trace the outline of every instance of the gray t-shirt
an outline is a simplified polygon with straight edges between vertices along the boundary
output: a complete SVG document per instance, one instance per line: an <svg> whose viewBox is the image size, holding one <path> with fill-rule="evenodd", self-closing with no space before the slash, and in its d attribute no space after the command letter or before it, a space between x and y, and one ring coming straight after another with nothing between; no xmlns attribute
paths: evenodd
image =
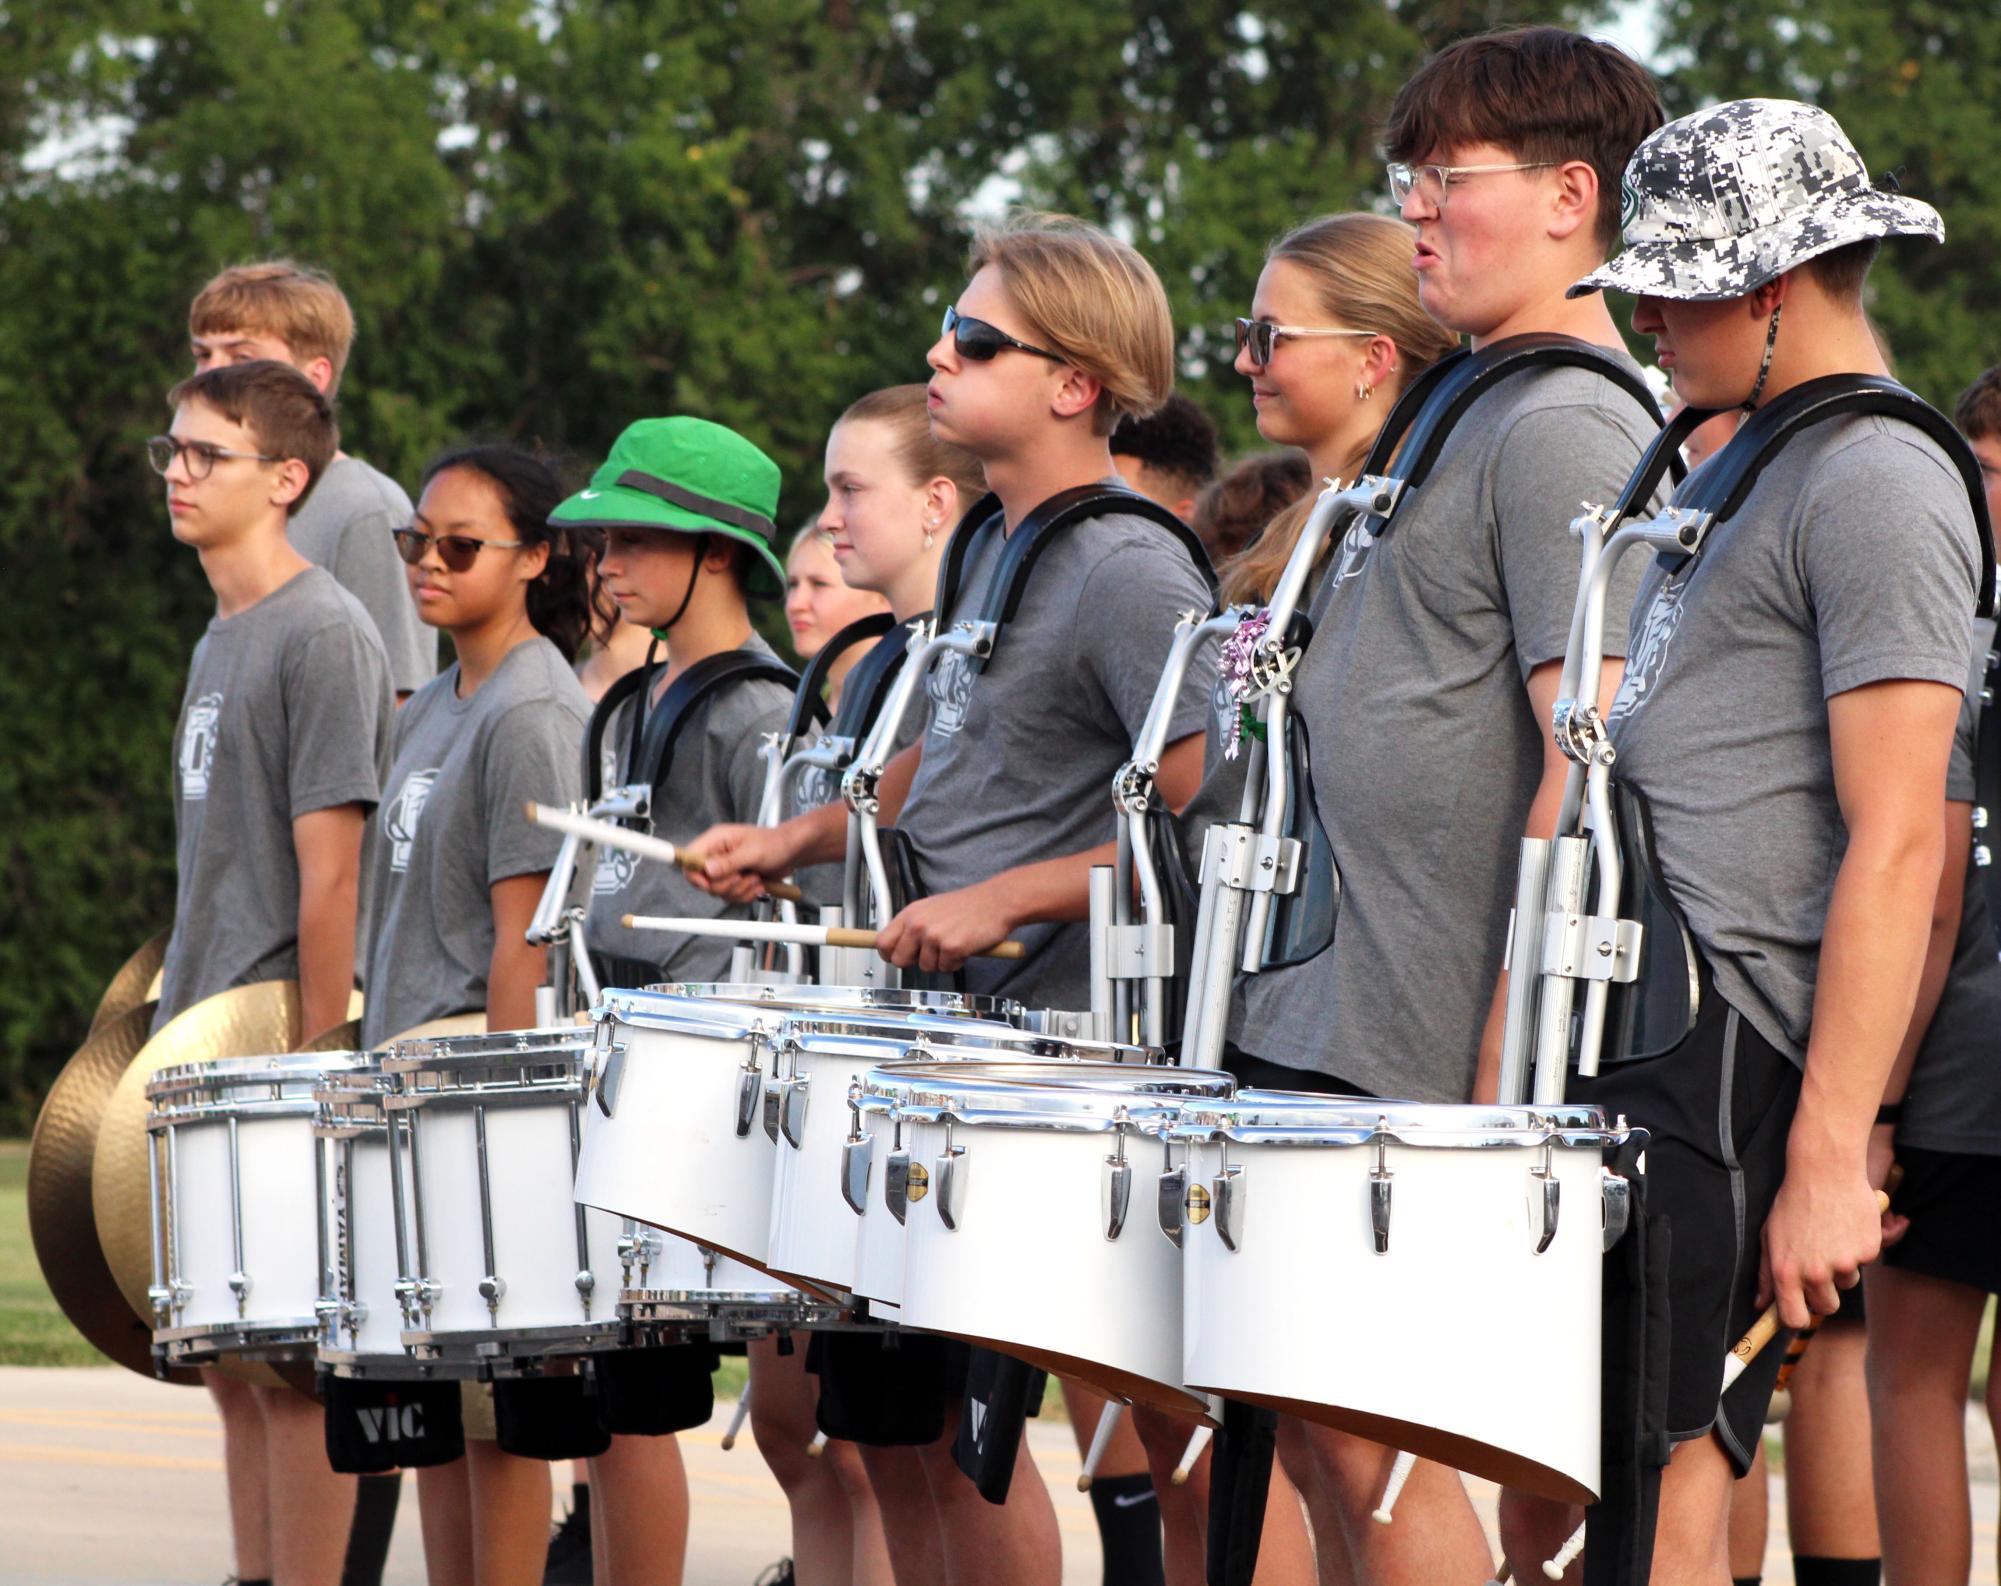
<svg viewBox="0 0 2001 1586"><path fill-rule="evenodd" d="M714 824L756 822L768 764L761 751L765 734L785 729L792 693L778 683L754 679L723 688L693 706L676 742L666 786L653 788L651 831L673 844L689 843ZM698 918L746 918L749 908L728 905L695 887L673 866L608 849L600 851L586 919L586 934L592 950L656 966L662 980L708 982L726 979L734 944L727 939L629 931L621 922L625 914ZM603 786L619 785L618 754L623 752L633 700L617 708L602 739L607 762ZM768 657L771 649L754 633L743 648Z"/></svg>
<svg viewBox="0 0 2001 1586"><path fill-rule="evenodd" d="M484 1009L495 935L490 888L499 881L552 868L562 836L524 818L525 803L567 804L581 795L579 751L591 704L555 645L539 638L515 647L471 697L459 698L457 663L418 692L396 715L394 759L382 804L370 826L367 864L372 880L373 911L364 966L363 1044L371 1047L406 1029L441 1016Z"/></svg>
<svg viewBox="0 0 2001 1586"><path fill-rule="evenodd" d="M1650 564L1632 619L1628 673L1609 718L1620 777L1649 801L1659 866L1727 1001L1797 1064L1805 1060L1823 927L1847 837L1834 787L1827 700L1885 679L1925 680L1964 690L1979 565L1972 514L1960 476L1935 445L1910 426L1871 416L1834 420L1804 432L1770 462L1737 515L1710 536L1700 557L1671 573Z"/></svg>
<svg viewBox="0 0 2001 1586"><path fill-rule="evenodd" d="M925 683L929 706L921 763L898 823L912 843L919 878L931 895L962 888L1011 868L1088 851L1116 835L1110 783L1146 717L1182 611L1209 608L1211 592L1183 546L1147 520L1120 514L1084 520L1061 532L1035 565L1017 616L1001 636L992 662L977 676L957 654L940 658ZM1014 997L1033 1007L1079 1009L1089 1006L1089 941L1084 925L1034 924L1012 933L1030 948L1023 961L971 959L965 969L968 990ZM1204 729L1214 649L1197 658L1170 723L1169 743ZM976 617L1004 548L998 533L989 535L964 574L951 621Z"/></svg>
<svg viewBox="0 0 2001 1586"><path fill-rule="evenodd" d="M352 803L374 806L388 756L392 702L383 647L364 609L325 570L312 566L237 615L213 619L195 649L175 734L174 787L178 870L176 912L154 1028L210 995L257 980L296 978L299 887L292 823L303 815Z"/></svg>
<svg viewBox="0 0 2001 1586"><path fill-rule="evenodd" d="M1483 1029L1502 961L1524 825L1540 776L1548 723L1535 720L1524 685L1534 667L1563 658L1579 578L1580 546L1568 529L1582 502L1614 501L1658 424L1629 394L1585 369L1518 374L1484 397L1453 429L1430 475L1380 540L1356 527L1337 550L1316 603L1316 634L1299 669L1293 707L1309 738L1312 794L1340 871L1342 896L1332 945L1309 960L1242 980L1230 1033L1242 1050L1269 1061L1337 1076L1370 1092L1441 1104L1469 1099ZM1608 610L1624 611L1639 576L1628 566L1610 590ZM1621 654L1617 619L1609 625L1607 655Z"/></svg>
<svg viewBox="0 0 2001 1586"><path fill-rule="evenodd" d="M357 458L341 455L329 465L287 527L294 549L328 571L362 603L374 622L389 657L393 689L398 694L413 693L437 674L439 646L437 631L421 623L391 533L412 523L414 508L399 484Z"/></svg>
<svg viewBox="0 0 2001 1586"><path fill-rule="evenodd" d="M2001 1155L2001 961L1979 866L1968 865L1961 921L1947 982L1913 1068L1897 1138L1899 1145L1944 1152ZM1975 621L1974 661L1949 764L1946 794L1949 803L1971 803L1976 800L1974 757L1979 691L1984 680L1986 653L1994 643L1995 623L1983 619Z"/></svg>

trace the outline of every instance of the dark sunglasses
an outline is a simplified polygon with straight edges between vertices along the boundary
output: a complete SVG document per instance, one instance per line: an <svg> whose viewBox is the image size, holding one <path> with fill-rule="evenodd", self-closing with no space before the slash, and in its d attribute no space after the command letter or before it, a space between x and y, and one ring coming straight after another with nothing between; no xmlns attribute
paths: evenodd
<svg viewBox="0 0 2001 1586"><path fill-rule="evenodd" d="M1270 365L1277 341L1285 338L1357 336L1374 338L1376 332L1351 328L1286 326L1264 320L1239 317L1234 320L1236 346L1239 352L1248 351L1252 366L1260 370Z"/></svg>
<svg viewBox="0 0 2001 1586"><path fill-rule="evenodd" d="M480 551L485 548L511 549L523 547L526 542L489 540L458 534L432 536L412 526L392 531L400 555L407 564L415 566L421 563L429 549L435 546L442 564L450 571L462 574L472 567Z"/></svg>
<svg viewBox="0 0 2001 1586"><path fill-rule="evenodd" d="M1029 344L1009 335L986 321L960 315L955 306L948 306L944 313L941 334L952 336L956 355L970 361L990 361L1005 349L1020 350L1059 363L1068 363L1067 359L1056 353Z"/></svg>

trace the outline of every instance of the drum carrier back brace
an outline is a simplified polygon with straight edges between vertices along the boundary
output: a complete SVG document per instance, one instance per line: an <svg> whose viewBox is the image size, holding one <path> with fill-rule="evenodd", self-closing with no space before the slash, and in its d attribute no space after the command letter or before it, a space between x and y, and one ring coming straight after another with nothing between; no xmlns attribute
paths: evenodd
<svg viewBox="0 0 2001 1586"><path fill-rule="evenodd" d="M1670 574L1689 566L1742 506L1765 468L1794 437L1815 425L1846 416L1877 415L1913 425L1942 448L1960 475L1972 505L1983 561L1977 612L1991 613L1996 582L1991 533L1977 462L1949 421L1905 388L1880 377L1839 373L1797 386L1757 408L1676 503L1645 522L1630 521L1658 484L1667 457L1710 413L1686 409L1656 438L1612 508L1589 508L1572 524L1583 545L1580 585L1552 724L1556 742L1571 763L1554 839L1524 839L1509 950L1510 977L1499 1095L1502 1104L1560 1103L1569 1070L1594 1075L1602 1064L1660 1055L1686 1037L1696 1019L1704 966L1655 862L1644 799L1611 779L1616 754L1593 696L1602 665L1606 592L1620 556L1638 545L1654 551ZM1606 1259L1624 1268L1622 1283L1606 1285L1601 1498L1587 1513L1585 1577L1590 1586L1639 1586L1649 1578L1661 1472L1671 1453L1665 1422L1667 1221L1647 1213L1645 1177L1624 1160L1608 1169L1629 1179L1628 1236ZM1646 1131L1634 1128L1622 1158L1644 1147Z"/></svg>

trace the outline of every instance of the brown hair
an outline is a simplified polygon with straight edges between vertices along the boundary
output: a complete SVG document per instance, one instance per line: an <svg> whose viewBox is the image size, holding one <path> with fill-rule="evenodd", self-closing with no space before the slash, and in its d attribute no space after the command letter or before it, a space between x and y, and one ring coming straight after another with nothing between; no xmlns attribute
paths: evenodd
<svg viewBox="0 0 2001 1586"><path fill-rule="evenodd" d="M1313 483L1310 463L1303 451L1288 448L1249 456L1236 463L1201 491L1194 506L1191 526L1209 552L1212 563L1222 567L1246 548L1279 514L1302 497Z"/></svg>
<svg viewBox="0 0 2001 1586"><path fill-rule="evenodd" d="M1853 242L1817 255L1805 261L1801 267L1829 297L1842 304L1853 305L1860 303L1868 274L1880 250L1881 239L1872 237ZM1888 363L1887 348L1872 321L1872 332L1877 337L1879 350L1884 352Z"/></svg>
<svg viewBox="0 0 2001 1586"><path fill-rule="evenodd" d="M1386 410L1417 375L1458 346L1458 337L1423 311L1409 262L1414 240L1414 229L1399 219L1359 212L1315 217L1275 240L1266 259L1289 261L1307 274L1317 288L1320 310L1333 322L1388 337L1400 355L1383 391ZM1221 570L1222 592L1228 603L1267 596L1276 585L1310 508L1310 498L1302 495ZM1348 483L1359 473L1367 450L1339 464Z"/></svg>
<svg viewBox="0 0 2001 1586"><path fill-rule="evenodd" d="M1587 161L1597 174L1599 197L1597 240L1608 251L1619 237L1622 175L1633 152L1665 120L1654 78L1641 65L1616 47L1552 25L1503 29L1460 40L1428 60L1399 90L1392 105L1383 141L1388 158L1398 161L1442 158L1443 152L1486 143L1508 151L1522 161Z"/></svg>
<svg viewBox="0 0 2001 1586"><path fill-rule="evenodd" d="M339 449L339 432L330 401L305 375L290 365L273 360L254 360L246 363L218 366L183 379L167 395L170 409L196 401L247 430L261 453L280 460L301 460L309 471L307 488L290 504L289 511L296 514Z"/></svg>
<svg viewBox="0 0 2001 1586"><path fill-rule="evenodd" d="M1958 397L1954 411L1954 421L1959 430L1971 440L1984 440L2001 437L2001 365L1994 365L1978 376Z"/></svg>
<svg viewBox="0 0 2001 1586"><path fill-rule="evenodd" d="M1069 216L1018 210L998 226L978 229L967 262L969 276L990 265L999 272L1013 301L1030 323L1034 339L1101 384L1102 390L1092 421L1095 434L1110 435L1123 414L1148 415L1161 407L1173 390L1174 335L1166 293L1151 266L1134 249L1098 228Z"/></svg>
<svg viewBox="0 0 2001 1586"><path fill-rule="evenodd" d="M939 476L951 480L959 493L961 513L987 492L982 463L964 448L939 440L932 431L928 418L927 389L924 384L905 384L871 391L846 408L837 423L868 421L885 425L891 432L893 453L912 485L922 485Z"/></svg>
<svg viewBox="0 0 2001 1586"><path fill-rule="evenodd" d="M326 357L333 368L328 395L336 394L356 333L351 307L330 274L283 257L231 266L214 277L198 293L190 309L190 335L207 336L233 331L277 338L300 361Z"/></svg>

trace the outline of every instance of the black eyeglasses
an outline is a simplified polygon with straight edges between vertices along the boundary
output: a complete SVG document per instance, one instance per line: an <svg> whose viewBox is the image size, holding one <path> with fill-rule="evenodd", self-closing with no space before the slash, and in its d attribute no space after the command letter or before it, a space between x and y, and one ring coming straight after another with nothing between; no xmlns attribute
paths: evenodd
<svg viewBox="0 0 2001 1586"><path fill-rule="evenodd" d="M462 574L472 567L480 551L485 548L509 549L522 548L527 542L487 540L463 534L431 535L411 525L392 531L399 553L407 564L414 566L421 563L429 549L435 546L442 564L450 571Z"/></svg>
<svg viewBox="0 0 2001 1586"><path fill-rule="evenodd" d="M189 478L195 482L209 478L218 459L240 459L269 464L279 462L283 459L225 448L205 441L184 441L170 435L150 437L145 443L149 462L156 473L165 476L177 457L182 458Z"/></svg>
<svg viewBox="0 0 2001 1586"><path fill-rule="evenodd" d="M1377 332L1350 328L1286 326L1263 320L1238 317L1235 321L1235 338L1238 351L1248 351L1253 367L1262 370L1270 364L1276 344L1280 339L1300 337L1354 336L1373 337Z"/></svg>
<svg viewBox="0 0 2001 1586"><path fill-rule="evenodd" d="M956 355L970 361L990 361L1007 348L1019 350L1059 363L1070 361L1058 354L1019 340L986 321L961 315L954 306L948 306L944 314L940 335L952 336Z"/></svg>

